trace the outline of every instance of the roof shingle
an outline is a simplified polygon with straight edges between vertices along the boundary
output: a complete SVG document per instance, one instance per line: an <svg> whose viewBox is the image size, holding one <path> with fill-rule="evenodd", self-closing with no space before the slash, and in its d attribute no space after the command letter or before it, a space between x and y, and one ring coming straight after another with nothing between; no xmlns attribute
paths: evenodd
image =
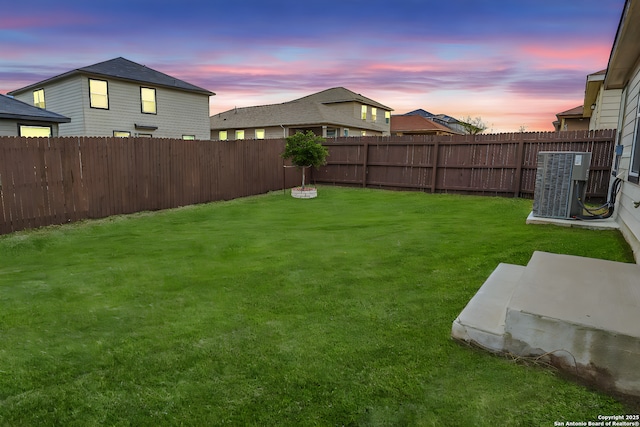
<svg viewBox="0 0 640 427"><path fill-rule="evenodd" d="M67 123L71 121L71 119L56 113L30 105L5 95L0 94L0 118L8 119L27 120L32 120L59 123Z"/></svg>

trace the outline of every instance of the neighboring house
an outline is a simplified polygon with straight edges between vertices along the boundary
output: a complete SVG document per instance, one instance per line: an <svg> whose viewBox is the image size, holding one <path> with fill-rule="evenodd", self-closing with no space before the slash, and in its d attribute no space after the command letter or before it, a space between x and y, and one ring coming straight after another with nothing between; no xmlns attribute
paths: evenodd
<svg viewBox="0 0 640 427"><path fill-rule="evenodd" d="M342 87L336 87L281 104L237 108L213 115L210 119L212 140L263 139L283 138L294 134L298 131L305 132L311 130L317 135L327 138L349 136L389 135L391 113L392 109L382 104Z"/></svg>
<svg viewBox="0 0 640 427"><path fill-rule="evenodd" d="M209 99L214 93L121 57L67 72L8 93L17 99L71 118L71 122L59 125L59 136L139 136L193 139L209 139Z"/></svg>
<svg viewBox="0 0 640 427"><path fill-rule="evenodd" d="M54 136L58 136L58 126L62 123L69 123L70 119L59 114L40 108L35 107L10 97L0 94L0 136L48 137Z"/></svg>
<svg viewBox="0 0 640 427"><path fill-rule="evenodd" d="M640 20L640 0L627 0L625 5L612 49L604 82L604 91L621 90L621 98L618 131L618 141L623 147L622 155L617 166L618 176L622 176L623 182L620 193L617 198L616 219L620 226L623 233L633 249L636 259L640 263L640 45L638 41L640 37L640 28L637 24Z"/></svg>
<svg viewBox="0 0 640 427"><path fill-rule="evenodd" d="M448 127L421 115L393 115L391 118L391 134L399 136L406 135L447 135L462 134L462 132L458 132Z"/></svg>
<svg viewBox="0 0 640 427"><path fill-rule="evenodd" d="M618 126L618 120L620 109L620 102L622 90L618 89L604 90L604 83L606 70L602 70L587 76L585 91L584 106L584 117L590 118L589 125L589 130L608 129L616 129Z"/></svg>
<svg viewBox="0 0 640 427"><path fill-rule="evenodd" d="M433 114L423 109L419 109L403 114L406 116L418 115L429 119L439 124L447 127L453 131L457 134L465 134L466 130L465 126L458 120L450 116L443 114Z"/></svg>
<svg viewBox="0 0 640 427"><path fill-rule="evenodd" d="M587 130L589 129L589 118L585 117L583 113L584 109L582 105L579 106L556 114L557 120L553 122L554 127L556 131Z"/></svg>

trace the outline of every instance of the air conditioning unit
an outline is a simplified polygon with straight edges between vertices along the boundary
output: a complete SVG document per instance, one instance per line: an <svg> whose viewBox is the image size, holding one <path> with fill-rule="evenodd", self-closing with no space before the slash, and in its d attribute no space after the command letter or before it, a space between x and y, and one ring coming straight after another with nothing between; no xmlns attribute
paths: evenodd
<svg viewBox="0 0 640 427"><path fill-rule="evenodd" d="M583 208L581 204L585 199L589 169L592 154L588 152L538 152L538 158L533 207L533 215L539 217L567 219L578 217L583 214Z"/></svg>

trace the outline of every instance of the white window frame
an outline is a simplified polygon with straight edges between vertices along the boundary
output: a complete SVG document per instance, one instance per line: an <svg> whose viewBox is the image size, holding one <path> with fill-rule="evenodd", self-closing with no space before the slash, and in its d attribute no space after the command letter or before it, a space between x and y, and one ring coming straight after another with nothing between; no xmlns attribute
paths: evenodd
<svg viewBox="0 0 640 427"><path fill-rule="evenodd" d="M255 139L265 139L265 129L255 129Z"/></svg>
<svg viewBox="0 0 640 427"><path fill-rule="evenodd" d="M349 135L349 130L348 128L344 128L343 131L343 135L344 137L348 137Z"/></svg>
<svg viewBox="0 0 640 427"><path fill-rule="evenodd" d="M373 122L377 121L377 108L373 107L371 109L371 117Z"/></svg>
<svg viewBox="0 0 640 427"><path fill-rule="evenodd" d="M126 138L131 137L131 132L129 131L122 131L114 130L113 132L113 136L115 137L122 138Z"/></svg>
<svg viewBox="0 0 640 427"><path fill-rule="evenodd" d="M185 134L183 135L182 136L182 140L194 140L196 139L195 135L189 134L190 135Z"/></svg>
<svg viewBox="0 0 640 427"><path fill-rule="evenodd" d="M245 131L243 130L235 130L235 139L238 140L244 140L245 138Z"/></svg>
<svg viewBox="0 0 640 427"><path fill-rule="evenodd" d="M367 106L363 104L362 106L361 104L361 118L362 120L366 120L367 118Z"/></svg>
<svg viewBox="0 0 640 427"><path fill-rule="evenodd" d="M390 123L390 115L391 117L390 111L385 111L385 123L388 124Z"/></svg>
<svg viewBox="0 0 640 427"><path fill-rule="evenodd" d="M229 140L228 139L228 131L226 130L220 130L218 134L218 140L223 141Z"/></svg>

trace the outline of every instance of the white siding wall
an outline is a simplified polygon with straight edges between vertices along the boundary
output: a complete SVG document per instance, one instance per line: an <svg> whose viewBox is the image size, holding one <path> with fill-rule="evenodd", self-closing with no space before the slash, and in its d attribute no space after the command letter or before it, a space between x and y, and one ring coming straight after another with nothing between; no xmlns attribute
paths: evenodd
<svg viewBox="0 0 640 427"><path fill-rule="evenodd" d="M617 219L626 238L632 247L637 261L640 262L640 208L634 208L634 202L640 201L640 186L627 181L630 164L635 125L638 109L638 102L640 95L640 67L637 67L633 77L626 88L626 98L623 92L622 99L621 113L624 114L620 140L624 147L619 169L622 173L625 180L617 200Z"/></svg>
<svg viewBox="0 0 640 427"><path fill-rule="evenodd" d="M617 129L618 125L618 119L619 115L622 90L620 89L604 90L604 86L601 86L598 96L595 109L591 117L589 129L591 130L602 129Z"/></svg>

